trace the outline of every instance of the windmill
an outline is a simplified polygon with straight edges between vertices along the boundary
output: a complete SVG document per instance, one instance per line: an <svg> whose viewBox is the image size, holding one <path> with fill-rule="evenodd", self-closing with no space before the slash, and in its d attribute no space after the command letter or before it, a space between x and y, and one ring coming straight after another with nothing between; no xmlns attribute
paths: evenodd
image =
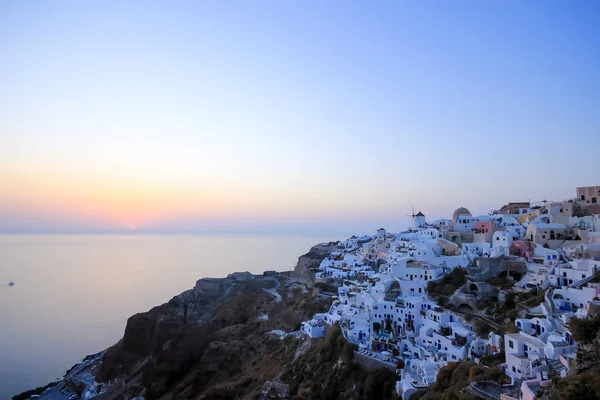
<svg viewBox="0 0 600 400"><path fill-rule="evenodd" d="M415 226L415 219L416 215L415 211L415 207L413 204L412 209L412 214L406 215L407 216L411 217L412 219L412 226Z"/></svg>

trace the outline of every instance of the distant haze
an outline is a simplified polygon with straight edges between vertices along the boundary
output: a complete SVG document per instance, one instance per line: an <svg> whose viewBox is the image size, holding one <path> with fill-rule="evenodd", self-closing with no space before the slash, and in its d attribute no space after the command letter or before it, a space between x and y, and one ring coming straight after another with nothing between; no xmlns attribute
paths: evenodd
<svg viewBox="0 0 600 400"><path fill-rule="evenodd" d="M413 205L430 219L449 216L459 205L481 214L511 201L559 200L574 196L576 186L600 185L600 23L600 1L455 1L451 2L275 1L1 1L0 7L0 232L344 232L368 232L383 226L392 231L406 227Z"/></svg>

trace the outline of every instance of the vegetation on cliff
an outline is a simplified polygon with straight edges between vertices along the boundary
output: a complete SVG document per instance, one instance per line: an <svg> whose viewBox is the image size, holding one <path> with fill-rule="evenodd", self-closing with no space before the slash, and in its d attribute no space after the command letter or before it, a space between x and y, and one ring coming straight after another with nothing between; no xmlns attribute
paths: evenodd
<svg viewBox="0 0 600 400"><path fill-rule="evenodd" d="M439 371L435 383L425 391L419 392L412 396L410 400L474 400L478 398L466 394L465 390L472 381L483 381L501 383L507 383L507 377L502 371L496 368L486 368L471 361L465 361L463 362L454 362L450 363Z"/></svg>
<svg viewBox="0 0 600 400"><path fill-rule="evenodd" d="M461 268L455 268L449 273L444 276L440 279L435 281L430 281L427 286L427 293L432 297L436 297L440 296L447 297L451 296L456 290L466 283L466 271Z"/></svg>
<svg viewBox="0 0 600 400"><path fill-rule="evenodd" d="M384 368L370 372L365 371L353 361L356 346L348 342L343 336L339 326L335 326L324 340L319 341L311 346L305 353L293 360L289 360L281 377L282 381L290 385L290 394L292 398L303 399L351 399L355 400L368 399L396 399L395 384L396 380L394 374Z"/></svg>

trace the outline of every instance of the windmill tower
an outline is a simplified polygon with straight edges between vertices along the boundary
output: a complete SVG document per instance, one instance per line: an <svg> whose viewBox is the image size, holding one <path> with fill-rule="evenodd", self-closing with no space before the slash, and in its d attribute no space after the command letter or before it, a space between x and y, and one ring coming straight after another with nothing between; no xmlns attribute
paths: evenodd
<svg viewBox="0 0 600 400"><path fill-rule="evenodd" d="M425 215L421 212L415 213L415 208L413 205L412 210L412 214L408 215L406 215L412 217L412 224L413 228L417 229L418 228L422 228L426 226L426 224Z"/></svg>
<svg viewBox="0 0 600 400"><path fill-rule="evenodd" d="M412 214L406 215L407 216L411 217L412 219L412 225L413 227L417 226L415 224L415 219L416 215L415 212L415 208L413 204L412 209Z"/></svg>
<svg viewBox="0 0 600 400"><path fill-rule="evenodd" d="M424 214L420 211L414 216L414 224L415 228L422 228L426 227L426 218Z"/></svg>

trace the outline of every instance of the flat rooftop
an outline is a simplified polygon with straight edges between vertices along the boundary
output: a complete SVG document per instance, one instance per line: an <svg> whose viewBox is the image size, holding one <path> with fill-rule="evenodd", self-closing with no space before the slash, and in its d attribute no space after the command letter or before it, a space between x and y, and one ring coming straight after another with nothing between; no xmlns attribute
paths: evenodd
<svg viewBox="0 0 600 400"><path fill-rule="evenodd" d="M526 343L536 348L542 348L546 345L543 341L538 338L519 332L520 333L510 334L506 334L506 336L515 340L518 341Z"/></svg>

